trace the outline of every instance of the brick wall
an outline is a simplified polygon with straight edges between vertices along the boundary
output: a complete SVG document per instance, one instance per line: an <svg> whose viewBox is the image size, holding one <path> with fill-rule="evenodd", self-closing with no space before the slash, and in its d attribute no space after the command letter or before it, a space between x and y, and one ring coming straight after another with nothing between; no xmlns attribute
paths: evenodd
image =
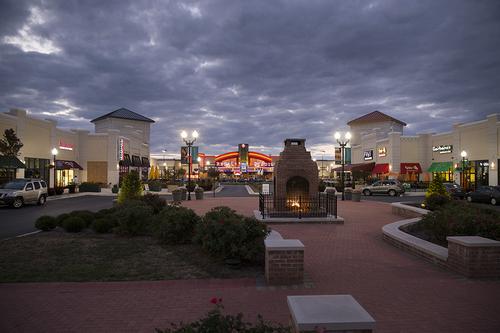
<svg viewBox="0 0 500 333"><path fill-rule="evenodd" d="M448 259L447 263L449 268L459 273L471 278L500 278L500 246L494 243L479 245L466 244L461 242L457 242L455 239L465 238L463 237L448 237Z"/></svg>
<svg viewBox="0 0 500 333"><path fill-rule="evenodd" d="M304 245L298 240L266 239L265 243L266 247L265 262L265 274L267 283L271 285L279 285L302 284L304 279Z"/></svg>

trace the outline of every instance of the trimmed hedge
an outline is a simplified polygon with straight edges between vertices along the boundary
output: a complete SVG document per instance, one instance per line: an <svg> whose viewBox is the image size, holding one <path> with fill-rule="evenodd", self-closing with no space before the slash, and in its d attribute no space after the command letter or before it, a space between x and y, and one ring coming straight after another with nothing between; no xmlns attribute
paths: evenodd
<svg viewBox="0 0 500 333"><path fill-rule="evenodd" d="M79 192L101 192L101 189L100 184L96 183L88 182L84 182L79 185Z"/></svg>
<svg viewBox="0 0 500 333"><path fill-rule="evenodd" d="M86 228L87 224L86 223L81 217L77 216L69 216L62 222L62 226L65 231L74 233L79 232Z"/></svg>
<svg viewBox="0 0 500 333"><path fill-rule="evenodd" d="M244 217L228 207L216 207L204 215L202 222L197 225L195 236L195 241L199 243L204 250L214 257L225 258L237 258L245 261L256 262L263 260L264 256L264 240L269 232L267 226L254 218Z"/></svg>
<svg viewBox="0 0 500 333"><path fill-rule="evenodd" d="M51 216L45 215L38 218L35 223L35 227L40 230L44 231L48 231L53 230L57 225L57 219Z"/></svg>
<svg viewBox="0 0 500 333"><path fill-rule="evenodd" d="M159 213L155 219L155 235L161 243L170 244L183 244L190 243L193 238L196 226L200 223L201 219L193 210L184 207L168 206Z"/></svg>

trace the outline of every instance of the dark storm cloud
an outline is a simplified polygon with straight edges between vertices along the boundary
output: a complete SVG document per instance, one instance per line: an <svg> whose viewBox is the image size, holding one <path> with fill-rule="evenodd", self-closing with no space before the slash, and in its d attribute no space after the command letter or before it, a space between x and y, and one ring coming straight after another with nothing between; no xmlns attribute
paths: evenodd
<svg viewBox="0 0 500 333"><path fill-rule="evenodd" d="M35 115L55 117L65 127L90 127L89 120L122 106L158 120L152 131L152 150L178 151L180 129L199 129L202 150L216 154L243 141L275 153L285 137L306 137L310 147L326 147L333 144L331 134L338 129L345 129L347 121L374 110L380 110L408 123L407 134L429 131L448 131L453 123L476 120L500 110L499 78L500 74L500 3L496 1L397 1L134 1L127 4L122 1L2 1L0 11L0 107L4 110L14 107L26 108Z"/></svg>

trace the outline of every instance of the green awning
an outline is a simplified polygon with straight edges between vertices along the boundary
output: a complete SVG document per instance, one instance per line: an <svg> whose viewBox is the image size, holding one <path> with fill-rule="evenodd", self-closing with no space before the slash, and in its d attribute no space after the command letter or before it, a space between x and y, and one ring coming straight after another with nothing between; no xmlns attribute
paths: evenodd
<svg viewBox="0 0 500 333"><path fill-rule="evenodd" d="M452 170L453 170L453 163L451 162L433 162L429 168L428 168L427 172L448 172Z"/></svg>
<svg viewBox="0 0 500 333"><path fill-rule="evenodd" d="M26 167L17 157L13 156L6 156L0 155L0 168L5 169L11 169L26 168Z"/></svg>

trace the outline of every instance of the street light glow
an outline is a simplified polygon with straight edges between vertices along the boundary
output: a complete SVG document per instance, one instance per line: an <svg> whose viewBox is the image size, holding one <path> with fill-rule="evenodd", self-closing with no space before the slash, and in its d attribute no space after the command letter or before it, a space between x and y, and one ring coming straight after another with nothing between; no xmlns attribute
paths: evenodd
<svg viewBox="0 0 500 333"><path fill-rule="evenodd" d="M348 132L345 134L345 138L348 140L352 139L351 138L351 134L352 133Z"/></svg>
<svg viewBox="0 0 500 333"><path fill-rule="evenodd" d="M336 140L339 140L341 136L342 135L338 132L335 132L334 137Z"/></svg>
<svg viewBox="0 0 500 333"><path fill-rule="evenodd" d="M187 137L187 132L183 130L181 133L181 138L186 139Z"/></svg>
<svg viewBox="0 0 500 333"><path fill-rule="evenodd" d="M51 151L52 155L57 155L58 154L58 150L55 148L54 147Z"/></svg>
<svg viewBox="0 0 500 333"><path fill-rule="evenodd" d="M196 130L192 132L192 137L196 139L197 137L198 139L199 134Z"/></svg>
<svg viewBox="0 0 500 333"><path fill-rule="evenodd" d="M467 157L467 153L464 149L461 153L461 157L463 158Z"/></svg>

